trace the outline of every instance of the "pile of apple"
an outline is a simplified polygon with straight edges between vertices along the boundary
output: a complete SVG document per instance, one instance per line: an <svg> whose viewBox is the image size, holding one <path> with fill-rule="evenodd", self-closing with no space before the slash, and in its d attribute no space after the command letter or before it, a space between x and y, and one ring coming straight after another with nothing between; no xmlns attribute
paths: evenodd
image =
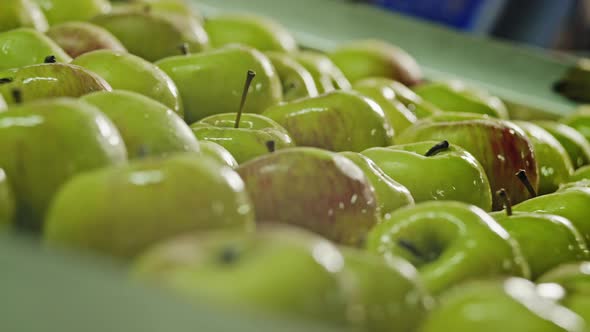
<svg viewBox="0 0 590 332"><path fill-rule="evenodd" d="M590 180L590 109L583 108L563 120L530 122L511 120L501 99L457 81L433 82L424 80L417 62L400 48L377 40L353 41L326 54L300 48L289 32L275 21L250 14L226 14L205 18L183 0L142 0L114 3L103 0L0 0L0 223L5 230L39 234L44 245L106 255L129 264L132 277L186 296L260 314L279 315L368 331L587 331L590 327L590 262Z"/></svg>

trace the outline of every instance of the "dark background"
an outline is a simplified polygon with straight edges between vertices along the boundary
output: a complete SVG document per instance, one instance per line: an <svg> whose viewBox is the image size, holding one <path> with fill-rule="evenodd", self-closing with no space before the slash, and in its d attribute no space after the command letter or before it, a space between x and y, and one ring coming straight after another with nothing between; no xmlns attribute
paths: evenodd
<svg viewBox="0 0 590 332"><path fill-rule="evenodd" d="M466 31L480 35L489 35L545 48L564 50L584 55L590 52L590 38L588 33L590 25L590 0L364 0L379 7L445 25L455 29Z"/></svg>

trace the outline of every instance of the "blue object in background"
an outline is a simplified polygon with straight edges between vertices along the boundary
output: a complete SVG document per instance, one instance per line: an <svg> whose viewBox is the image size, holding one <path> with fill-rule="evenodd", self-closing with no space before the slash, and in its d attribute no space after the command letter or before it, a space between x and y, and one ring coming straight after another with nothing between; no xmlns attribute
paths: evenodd
<svg viewBox="0 0 590 332"><path fill-rule="evenodd" d="M491 1L485 0L373 0L375 4L392 10L444 24L463 30L473 30L477 24L477 21L481 14L485 4Z"/></svg>
<svg viewBox="0 0 590 332"><path fill-rule="evenodd" d="M440 0L367 0L371 3L386 9L413 16L476 34L483 35L492 35L543 47L550 47L554 42L564 22L574 8L577 0Z"/></svg>
<svg viewBox="0 0 590 332"><path fill-rule="evenodd" d="M553 45L563 25L576 9L577 0L537 0L533 1L527 0L513 0L508 2L501 18L496 22L496 26L492 32L494 36L505 38L530 44L543 47L549 47Z"/></svg>

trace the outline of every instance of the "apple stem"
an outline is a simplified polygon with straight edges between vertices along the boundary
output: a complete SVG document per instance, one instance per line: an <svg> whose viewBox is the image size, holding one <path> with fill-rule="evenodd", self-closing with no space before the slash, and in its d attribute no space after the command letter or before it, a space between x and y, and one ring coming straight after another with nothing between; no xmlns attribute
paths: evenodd
<svg viewBox="0 0 590 332"><path fill-rule="evenodd" d="M14 80L11 78L0 78L0 85L3 84L11 83Z"/></svg>
<svg viewBox="0 0 590 332"><path fill-rule="evenodd" d="M246 101L250 86L256 74L253 70L248 70L246 79L243 92L242 95L240 105L236 118L234 128L239 128L240 124L241 118Z"/></svg>
<svg viewBox="0 0 590 332"><path fill-rule="evenodd" d="M222 251L220 257L221 261L225 264L230 264L234 262L238 259L239 256L239 252L233 247L224 247Z"/></svg>
<svg viewBox="0 0 590 332"><path fill-rule="evenodd" d="M567 85L568 85L566 81L562 80L560 81L558 81L553 84L552 87L554 91L560 93L566 90Z"/></svg>
<svg viewBox="0 0 590 332"><path fill-rule="evenodd" d="M13 99L16 104L20 104L23 102L22 97L22 92L20 89L16 88L13 88L11 92Z"/></svg>
<svg viewBox="0 0 590 332"><path fill-rule="evenodd" d="M501 200L506 211L506 215L508 216L512 216L513 212L512 211L512 205L511 200L508 194L504 188L500 189L496 193Z"/></svg>
<svg viewBox="0 0 590 332"><path fill-rule="evenodd" d="M145 145L141 145L137 150L137 158L139 159L143 159L149 155L149 148Z"/></svg>
<svg viewBox="0 0 590 332"><path fill-rule="evenodd" d="M449 147L449 143L447 140L441 141L443 142L438 143L428 150L425 155L426 157L430 157L435 155L439 153L440 152L447 150Z"/></svg>
<svg viewBox="0 0 590 332"><path fill-rule="evenodd" d="M288 84L283 87L283 94L285 95L291 90L296 88L296 84L292 82Z"/></svg>
<svg viewBox="0 0 590 332"><path fill-rule="evenodd" d="M406 240L402 239L399 239L397 243L401 247L405 249L415 256L423 259L425 258L424 254L414 245L410 242Z"/></svg>
<svg viewBox="0 0 590 332"><path fill-rule="evenodd" d="M56 57L54 55L50 55L46 57L45 56L44 62L45 64L56 63L57 61Z"/></svg>
<svg viewBox="0 0 590 332"><path fill-rule="evenodd" d="M276 144L274 140L270 140L266 142L266 146L269 153L274 153L276 150Z"/></svg>
<svg viewBox="0 0 590 332"><path fill-rule="evenodd" d="M532 198L533 196L533 198L537 196L537 194L530 181L525 170L521 169L515 174L518 178L523 184L529 193Z"/></svg>
<svg viewBox="0 0 590 332"><path fill-rule="evenodd" d="M179 46L180 52L181 50L182 55L190 55L190 48L189 44L185 42Z"/></svg>

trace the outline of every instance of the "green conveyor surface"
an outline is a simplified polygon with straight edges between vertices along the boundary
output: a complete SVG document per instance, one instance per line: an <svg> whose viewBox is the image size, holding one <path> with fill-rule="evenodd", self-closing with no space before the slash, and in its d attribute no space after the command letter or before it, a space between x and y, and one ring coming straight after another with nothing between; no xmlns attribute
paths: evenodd
<svg viewBox="0 0 590 332"><path fill-rule="evenodd" d="M290 322L263 317L255 317L231 310L216 308L207 303L189 303L131 281L127 274L126 269L95 257L77 256L44 249L32 239L23 238L7 233L0 233L0 331L5 332L231 332L235 331L246 332L346 332L341 329L337 330L298 322Z"/></svg>

